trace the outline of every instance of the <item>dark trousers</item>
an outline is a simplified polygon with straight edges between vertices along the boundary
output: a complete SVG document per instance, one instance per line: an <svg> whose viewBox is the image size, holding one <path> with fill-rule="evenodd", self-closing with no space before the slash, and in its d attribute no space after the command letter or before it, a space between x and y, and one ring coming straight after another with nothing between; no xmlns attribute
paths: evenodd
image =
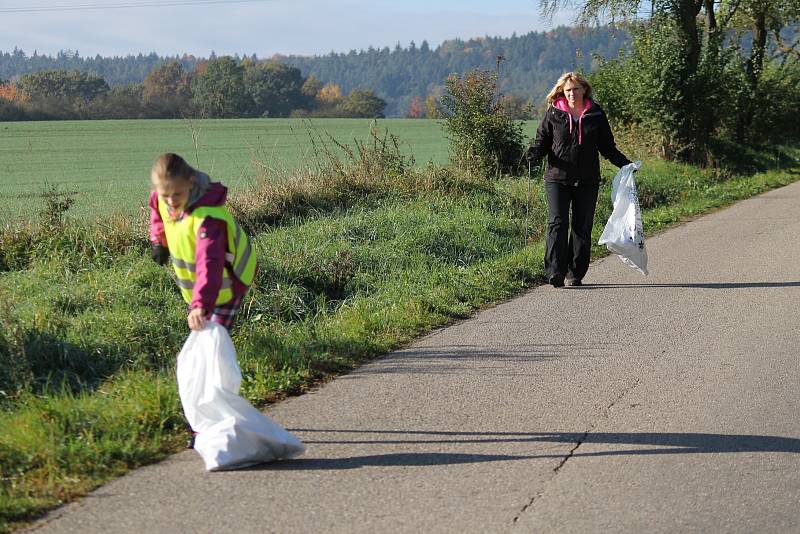
<svg viewBox="0 0 800 534"><path fill-rule="evenodd" d="M556 276L578 279L582 279L587 272L590 260L591 242L591 234L598 193L599 184L591 184L574 186L548 181L544 182L548 206L548 224L545 257L545 271L549 279ZM571 225L570 223L570 205L572 209Z"/></svg>

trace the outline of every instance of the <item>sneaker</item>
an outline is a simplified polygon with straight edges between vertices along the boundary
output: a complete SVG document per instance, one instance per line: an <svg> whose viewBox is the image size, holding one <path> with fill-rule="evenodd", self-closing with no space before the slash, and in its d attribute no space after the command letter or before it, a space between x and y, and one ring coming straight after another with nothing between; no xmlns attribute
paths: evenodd
<svg viewBox="0 0 800 534"><path fill-rule="evenodd" d="M580 286L582 286L582 281L579 279L573 279L570 278L566 279L566 285L569 286L575 287Z"/></svg>
<svg viewBox="0 0 800 534"><path fill-rule="evenodd" d="M559 288L564 286L564 277L561 275L554 275L550 277L549 282L554 288Z"/></svg>

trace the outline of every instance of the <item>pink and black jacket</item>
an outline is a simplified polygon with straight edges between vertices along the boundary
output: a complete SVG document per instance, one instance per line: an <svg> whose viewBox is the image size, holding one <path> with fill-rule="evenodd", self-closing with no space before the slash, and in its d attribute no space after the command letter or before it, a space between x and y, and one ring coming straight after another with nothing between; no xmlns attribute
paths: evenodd
<svg viewBox="0 0 800 534"><path fill-rule="evenodd" d="M585 107L580 117L577 121L569 115L567 101L563 97L556 100L546 112L537 129L535 141L528 150L528 159L535 163L546 156L548 165L544 176L545 180L573 185L598 183L600 178L599 154L618 167L628 164L630 160L618 150L605 113L599 105L587 99Z"/></svg>

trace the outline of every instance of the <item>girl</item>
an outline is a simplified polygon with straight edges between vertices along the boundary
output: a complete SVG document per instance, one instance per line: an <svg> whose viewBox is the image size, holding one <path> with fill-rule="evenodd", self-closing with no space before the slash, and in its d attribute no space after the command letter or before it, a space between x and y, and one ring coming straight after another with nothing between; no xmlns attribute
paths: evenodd
<svg viewBox="0 0 800 534"><path fill-rule="evenodd" d="M211 182L209 176L192 168L177 154L165 153L156 160L151 171L152 191L150 197L150 237L153 260L163 266L170 257L182 296L189 305L187 321L191 330L203 330L208 319L230 330L244 296L252 283L256 269L256 254L249 239L225 206L228 189L220 183Z"/></svg>

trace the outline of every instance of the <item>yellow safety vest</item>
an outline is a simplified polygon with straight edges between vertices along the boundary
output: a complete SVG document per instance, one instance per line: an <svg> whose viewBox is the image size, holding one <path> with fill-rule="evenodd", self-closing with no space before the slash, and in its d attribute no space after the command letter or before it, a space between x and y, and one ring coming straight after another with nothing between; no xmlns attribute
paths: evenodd
<svg viewBox="0 0 800 534"><path fill-rule="evenodd" d="M159 197L158 205L164 228L173 267L182 296L187 303L191 303L196 276L196 237L203 220L208 216L225 222L227 229L227 251L222 283L215 305L220 305L228 302L233 298L231 274L246 285L251 285L255 274L256 266L256 253L249 238L224 206L200 206L179 220L172 220L166 205Z"/></svg>

